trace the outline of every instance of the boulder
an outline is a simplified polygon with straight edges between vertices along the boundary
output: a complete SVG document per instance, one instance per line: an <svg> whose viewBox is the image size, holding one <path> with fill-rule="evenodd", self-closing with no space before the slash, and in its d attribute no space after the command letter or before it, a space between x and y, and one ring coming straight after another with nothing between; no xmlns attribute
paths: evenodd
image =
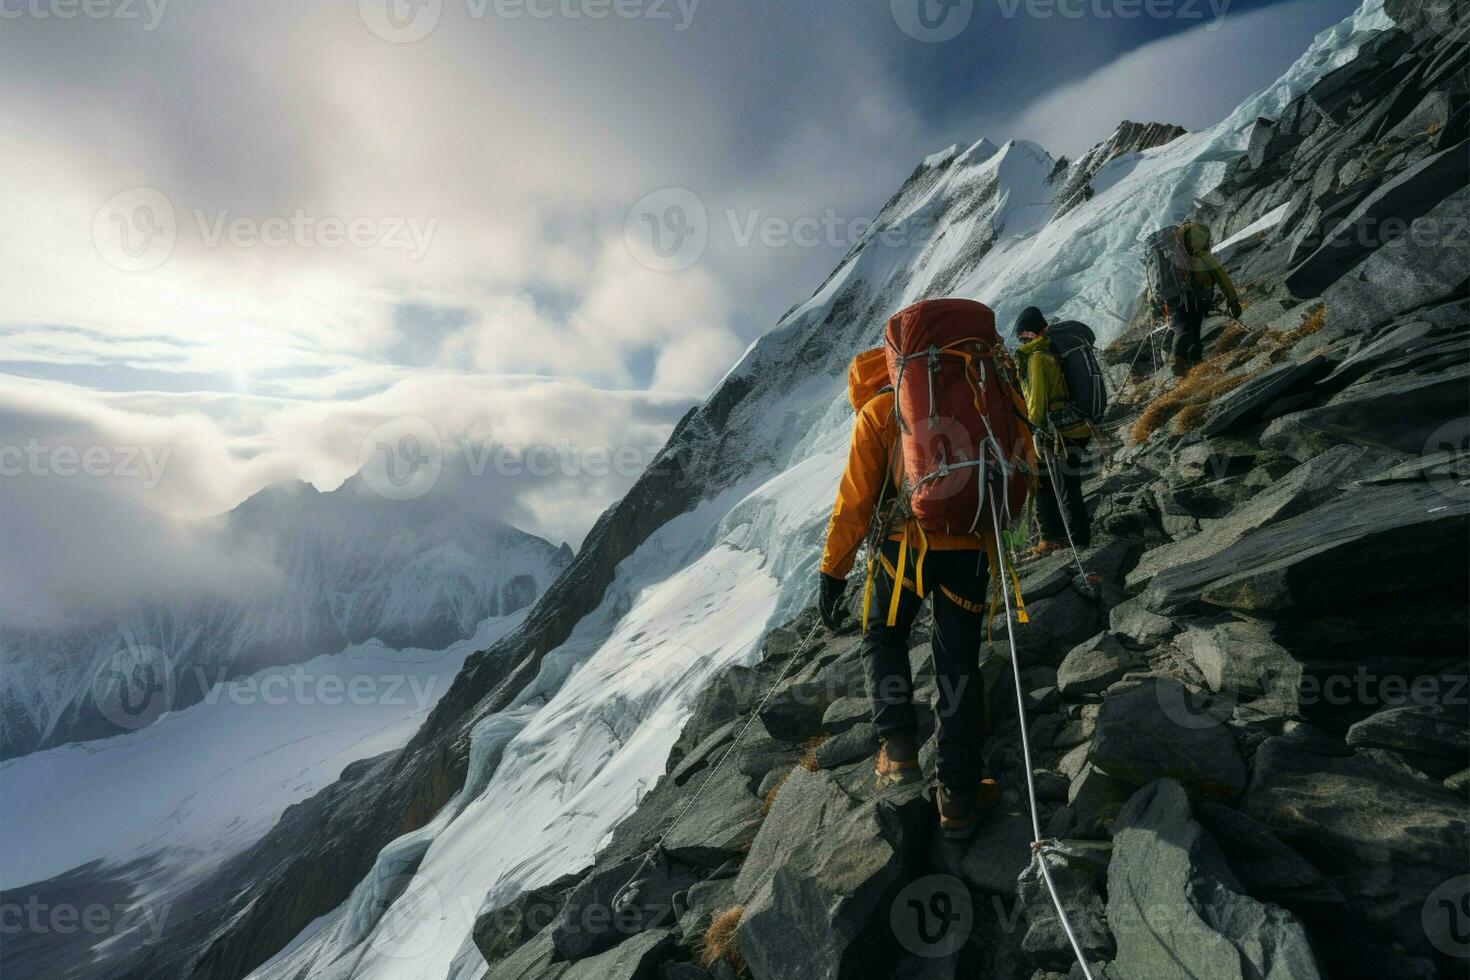
<svg viewBox="0 0 1470 980"><path fill-rule="evenodd" d="M1440 955L1446 968L1454 963L1438 951L1424 930L1424 909L1430 895L1463 870L1470 828L1465 801L1438 785L1358 753L1348 756L1314 754L1299 740L1273 736L1257 750L1253 775L1241 807L1322 871L1342 890L1352 907L1367 950L1378 950L1384 976L1422 976L1425 970L1408 961ZM1408 949L1398 955L1403 967L1389 967L1395 942Z"/></svg>
<svg viewBox="0 0 1470 980"><path fill-rule="evenodd" d="M1470 366L1460 364L1432 374L1416 374L1358 382L1320 406L1275 418L1260 437L1262 445L1302 461L1342 443L1383 447L1406 453L1420 454L1447 420L1464 411L1463 394L1470 382Z"/></svg>
<svg viewBox="0 0 1470 980"><path fill-rule="evenodd" d="M1018 811L988 818L968 847L961 864L963 877L978 892L1008 897L1016 895L1018 877L1030 862L1033 831L1029 817Z"/></svg>
<svg viewBox="0 0 1470 980"><path fill-rule="evenodd" d="M478 916L472 934L474 942L486 962L492 965L505 958L540 934L548 929L557 919L569 892L582 878L582 874L565 877L549 885L529 889L505 904L483 912Z"/></svg>
<svg viewBox="0 0 1470 980"><path fill-rule="evenodd" d="M871 722L864 722L826 740L813 751L818 766L823 769L832 769L875 754L877 750L877 730Z"/></svg>
<svg viewBox="0 0 1470 980"><path fill-rule="evenodd" d="M1053 883L1089 962L1110 957L1114 948L1113 940L1107 928L1103 903L1099 894L1095 870L1086 859L1079 859L1069 847L1048 852L1046 858ZM1040 968L1065 971L1075 967L1075 954L1041 873L1035 863L1029 863L1017 883L1017 897L1027 921L1021 949L1029 961Z"/></svg>
<svg viewBox="0 0 1470 980"><path fill-rule="evenodd" d="M743 720L733 719L717 728L684 757L669 774L676 785L683 785L694 774L701 771L718 760L723 753L725 746L733 739L738 726L743 725Z"/></svg>
<svg viewBox="0 0 1470 980"><path fill-rule="evenodd" d="M1463 217L1470 209L1470 189L1462 181L1458 189L1412 223L1407 233L1385 245L1327 288L1323 296L1328 306L1334 331L1350 334L1361 333L1392 319L1397 315L1464 292L1470 260L1470 242L1463 233ZM1464 157L1463 145L1446 151Z"/></svg>
<svg viewBox="0 0 1470 980"><path fill-rule="evenodd" d="M689 962L666 961L660 964L657 971L657 980L712 980L709 972Z"/></svg>
<svg viewBox="0 0 1470 980"><path fill-rule="evenodd" d="M1271 407L1283 399L1295 396L1311 389L1316 382L1326 377L1333 365L1324 357L1316 356L1299 363L1290 361L1270 368L1221 397L1200 430L1205 437L1216 436L1266 417Z"/></svg>
<svg viewBox="0 0 1470 980"><path fill-rule="evenodd" d="M713 878L690 885L678 914L679 941L682 946L695 949L702 939L714 915L736 904L733 900L734 880L730 878Z"/></svg>
<svg viewBox="0 0 1470 980"><path fill-rule="evenodd" d="M1173 621L1148 610L1139 599L1134 598L1119 604L1110 611L1109 622L1110 632L1115 635L1125 644L1141 650L1147 650L1162 644L1172 637L1178 628Z"/></svg>
<svg viewBox="0 0 1470 980"><path fill-rule="evenodd" d="M1164 777L1180 781L1194 794L1228 801L1235 799L1246 786L1247 770L1232 735L1211 707L1173 678L1148 678L1143 682L1108 696L1102 703L1088 757L1091 764L1114 778L1139 786Z"/></svg>
<svg viewBox="0 0 1470 980"><path fill-rule="evenodd" d="M1276 641L1271 625L1255 620L1232 620L1211 626L1187 628L1176 640L1176 647L1200 672L1210 690L1224 695L1231 700L1255 703L1258 708L1280 716L1294 716L1298 709L1298 693L1303 671L1301 665Z"/></svg>
<svg viewBox="0 0 1470 980"><path fill-rule="evenodd" d="M1334 883L1297 852L1279 840L1266 825L1241 812L1217 803L1206 801L1196 806L1196 817L1219 846L1237 878L1252 897L1283 907L1300 916L1316 936L1323 930L1339 931L1344 924L1348 911L1346 899Z"/></svg>
<svg viewBox="0 0 1470 980"><path fill-rule="evenodd" d="M503 958L491 964L483 980L560 980L572 964L557 959L553 938L553 929L547 928Z"/></svg>
<svg viewBox="0 0 1470 980"><path fill-rule="evenodd" d="M1058 689L1062 697L1074 700L1084 696L1101 694L1106 688L1122 678L1135 663L1135 656L1123 647L1116 636L1106 632L1086 641L1069 652L1058 669Z"/></svg>
<svg viewBox="0 0 1470 980"><path fill-rule="evenodd" d="M1145 552L1136 567L1129 573L1127 581L1130 588L1141 586L1163 569L1208 558L1239 541L1249 534L1302 513L1340 494L1354 481L1379 472L1401 459L1399 455L1381 449L1350 446L1334 446L1295 468L1246 503L1217 520L1208 522L1198 535Z"/></svg>
<svg viewBox="0 0 1470 980"><path fill-rule="evenodd" d="M860 724L871 720L873 711L870 699L863 697L843 697L833 702L827 709L822 717L821 726L824 732L833 735L838 735Z"/></svg>
<svg viewBox="0 0 1470 980"><path fill-rule="evenodd" d="M862 663L855 647L844 649L844 656L823 658L809 664L777 685L761 710L760 718L767 732L778 739L795 742L820 734L824 715L829 707L837 700L848 697L863 697L866 693Z"/></svg>
<svg viewBox="0 0 1470 980"><path fill-rule="evenodd" d="M1159 572L1147 585L1146 607L1164 615L1199 603L1249 613L1305 612L1380 605L1393 596L1446 588L1446 568L1463 574L1463 559L1470 536L1470 488L1445 489L1413 484L1398 484L1386 487L1364 487L1280 523L1260 529L1213 555Z"/></svg>
<svg viewBox="0 0 1470 980"><path fill-rule="evenodd" d="M1414 704L1384 709L1353 725L1347 731L1346 742L1351 747L1384 749L1398 756L1414 768L1438 780L1442 780L1463 768L1470 757L1470 705L1462 697L1454 704L1436 703Z"/></svg>
<svg viewBox="0 0 1470 980"><path fill-rule="evenodd" d="M726 861L744 854L754 838L762 820L762 802L751 792L748 780L730 765L715 772L713 785L704 786L709 774L697 775L688 786L689 791L699 793L698 798L685 813L683 799L678 803L683 818L664 838L663 848L674 858L705 868L717 868Z"/></svg>
<svg viewBox="0 0 1470 980"><path fill-rule="evenodd" d="M611 950L573 963L562 976L564 980L655 980L658 965L672 956L675 944L674 933L661 929L647 931L627 940Z"/></svg>
<svg viewBox="0 0 1470 980"><path fill-rule="evenodd" d="M685 891L699 879L696 873L666 855L648 862L634 858L594 870L570 892L550 932L557 958L574 962L594 956L644 932L670 924L674 918L674 896ZM615 899L635 879L639 884L636 902L622 908L615 908Z"/></svg>
<svg viewBox="0 0 1470 980"><path fill-rule="evenodd" d="M1111 825L1135 788L1129 783L1105 774L1089 763L1071 784L1067 803L1074 820L1072 835L1081 838L1104 838L1109 835Z"/></svg>
<svg viewBox="0 0 1470 980"><path fill-rule="evenodd" d="M853 975L860 970L883 976L902 952L888 925L889 904L900 885L920 868L934 814L916 786L893 787L860 804L848 795L831 774L797 772L777 800L767 824L785 830L781 842L769 838L764 828L736 882L736 895L751 893L737 931L737 943L754 976L767 980L830 978Z"/></svg>
<svg viewBox="0 0 1470 980"><path fill-rule="evenodd" d="M1182 786L1172 780L1160 779L1138 790L1117 818L1108 881L1107 919L1118 946L1113 966L1119 976L1188 980L1263 978L1303 980L1320 976L1310 942L1299 920L1282 908L1252 899L1230 870L1214 841L1193 818L1190 802Z"/></svg>

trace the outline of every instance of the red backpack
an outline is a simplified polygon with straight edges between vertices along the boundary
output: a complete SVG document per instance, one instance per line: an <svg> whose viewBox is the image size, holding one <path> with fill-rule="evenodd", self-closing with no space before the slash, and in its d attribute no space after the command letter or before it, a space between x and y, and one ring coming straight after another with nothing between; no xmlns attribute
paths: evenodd
<svg viewBox="0 0 1470 980"><path fill-rule="evenodd" d="M994 312L982 303L960 299L941 299L917 303L890 318L884 335L888 369L894 391L908 509L925 533L967 534L981 532L992 524L987 494L992 494L1003 526L1022 513L1034 471L1034 448L1014 367L996 331Z"/></svg>

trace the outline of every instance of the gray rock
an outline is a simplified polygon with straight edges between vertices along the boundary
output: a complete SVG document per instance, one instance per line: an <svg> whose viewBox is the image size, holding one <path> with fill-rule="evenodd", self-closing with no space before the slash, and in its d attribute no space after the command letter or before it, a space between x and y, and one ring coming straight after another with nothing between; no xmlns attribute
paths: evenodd
<svg viewBox="0 0 1470 980"><path fill-rule="evenodd" d="M732 762L743 776L751 780L760 779L773 768L794 764L801 754L801 750L796 744L772 737L758 720L739 745L736 758Z"/></svg>
<svg viewBox="0 0 1470 980"><path fill-rule="evenodd" d="M1434 374L1409 376L1357 383L1335 396L1324 405L1276 418L1260 437L1262 445L1303 461L1333 446L1344 443L1383 447L1405 453L1421 453L1444 422L1463 409L1460 398L1470 380L1470 367L1459 365Z"/></svg>
<svg viewBox="0 0 1470 980"><path fill-rule="evenodd" d="M870 722L863 722L838 735L829 738L816 748L813 753L818 765L823 769L834 769L843 765L875 754L877 750L877 730Z"/></svg>
<svg viewBox="0 0 1470 980"><path fill-rule="evenodd" d="M1045 769L1036 769L1033 773L1033 778L1035 783L1038 796L1041 800L1051 802L1063 802L1068 799L1070 782L1068 778L1060 773Z"/></svg>
<svg viewBox="0 0 1470 980"><path fill-rule="evenodd" d="M1266 826L1330 878L1350 900L1368 950L1386 951L1399 941L1412 954L1431 958L1437 953L1423 928L1423 909L1430 894L1452 877L1452 869L1463 871L1470 829L1465 802L1440 786L1357 754L1346 757L1313 754L1294 739L1276 737L1267 739L1257 751L1251 783L1243 800L1243 810ZM1412 972L1395 970L1385 975L1416 975Z"/></svg>
<svg viewBox="0 0 1470 980"><path fill-rule="evenodd" d="M871 721L872 715L872 702L866 697L843 697L833 702L824 713L821 723L822 729L829 734L837 735L847 731L857 725Z"/></svg>
<svg viewBox="0 0 1470 980"><path fill-rule="evenodd" d="M1261 529L1212 556L1162 571L1152 579L1145 594L1148 608L1165 615L1195 602L1250 613L1338 609L1382 604L1389 596L1443 588L1445 568L1459 568L1470 523L1470 489L1441 490L1413 483L1353 491L1280 523Z"/></svg>
<svg viewBox="0 0 1470 980"><path fill-rule="evenodd" d="M1121 679L1135 663L1135 656L1123 647L1115 635L1104 633L1081 644L1068 653L1058 670L1058 689L1063 697L1071 699L1099 694L1112 684Z"/></svg>
<svg viewBox="0 0 1470 980"><path fill-rule="evenodd" d="M1465 270L1470 267L1470 243L1463 234L1454 234L1450 229L1462 229L1464 216L1470 209L1470 189L1463 186L1415 222L1407 233L1379 249L1350 272L1339 279L1323 293L1336 331L1345 334L1363 333L1397 315L1464 292ZM1463 146L1445 152L1463 155Z"/></svg>
<svg viewBox="0 0 1470 980"><path fill-rule="evenodd" d="M1223 519L1208 522L1201 533L1190 539L1165 545L1146 552L1128 576L1127 583L1130 588L1140 587L1164 569L1205 559L1220 552L1260 529L1274 525L1305 512L1341 494L1350 483L1394 463L1397 456L1384 450L1349 446L1334 446L1299 466L1248 503L1232 511Z"/></svg>
<svg viewBox="0 0 1470 980"><path fill-rule="evenodd" d="M1052 712L1056 709L1060 701L1059 692L1055 686L1050 686L1035 689L1026 694L1026 707L1028 714L1035 715Z"/></svg>
<svg viewBox="0 0 1470 980"><path fill-rule="evenodd" d="M744 725L739 719L733 719L719 727L688 753L672 771L670 775L676 785L683 785L693 774L701 771L718 760L724 747L733 739L738 725Z"/></svg>
<svg viewBox="0 0 1470 980"><path fill-rule="evenodd" d="M556 921L568 894L583 876L579 874L565 877L550 885L529 889L509 902L479 914L472 933L474 942L485 962L493 964L506 957L544 931Z"/></svg>
<svg viewBox="0 0 1470 980"><path fill-rule="evenodd" d="M1112 608L1109 617L1109 630L1124 643L1139 649L1150 649L1167 641L1179 629L1173 621L1148 610L1139 599L1134 597Z"/></svg>
<svg viewBox="0 0 1470 980"><path fill-rule="evenodd" d="M672 857L706 868L716 868L726 861L743 854L754 839L762 820L762 802L750 792L748 780L728 766L718 772L712 785L704 788L705 775L696 776L689 785L690 792L699 792L699 797L686 813L681 809L683 817L664 839L664 848Z"/></svg>
<svg viewBox="0 0 1470 980"><path fill-rule="evenodd" d="M987 819L983 827L979 829L966 852L961 865L964 878L979 892L1010 897L1016 894L1017 878L1030 862L1033 831L1029 817L1020 813L998 814Z"/></svg>
<svg viewBox="0 0 1470 980"><path fill-rule="evenodd" d="M1443 784L1447 789L1464 799L1470 788L1470 768L1466 768L1444 779Z"/></svg>
<svg viewBox="0 0 1470 980"><path fill-rule="evenodd" d="M1108 836L1112 823L1134 790L1131 784L1105 774L1088 764L1070 786L1068 805L1076 821L1070 835L1082 838Z"/></svg>
<svg viewBox="0 0 1470 980"><path fill-rule="evenodd" d="M1351 726L1345 740L1351 747L1384 749L1402 758L1406 763L1440 781L1461 769L1470 756L1470 709L1461 698L1457 704L1415 704L1384 709Z"/></svg>
<svg viewBox="0 0 1470 980"><path fill-rule="evenodd" d="M547 928L536 935L533 939L517 948L504 958L490 965L483 980L557 980L563 976L572 964L562 961L557 961L552 928Z"/></svg>
<svg viewBox="0 0 1470 980"><path fill-rule="evenodd" d="M668 930L651 930L628 939L609 951L576 962L563 974L564 980L653 980L658 966L672 955L675 943L674 934Z"/></svg>
<svg viewBox="0 0 1470 980"><path fill-rule="evenodd" d="M1056 764L1057 771L1070 780L1076 780L1083 770L1086 764L1089 746L1086 742L1068 750Z"/></svg>
<svg viewBox="0 0 1470 980"><path fill-rule="evenodd" d="M1237 980L1248 977L1301 980L1320 976L1310 943L1300 922L1286 910L1252 899L1235 878L1212 839L1193 818L1188 798L1179 783L1162 778L1137 791L1117 819L1109 873L1107 918L1117 942L1116 970L1124 977Z"/></svg>
<svg viewBox="0 0 1470 980"><path fill-rule="evenodd" d="M1173 678L1153 678L1109 696L1102 704L1089 754L1089 763L1111 776L1138 787L1163 777L1179 780L1194 793L1227 801L1235 799L1246 785L1247 771L1230 731L1195 695Z"/></svg>
<svg viewBox="0 0 1470 980"><path fill-rule="evenodd" d="M1062 904L1089 961L1110 957L1115 947L1107 927L1104 908L1093 873L1069 853L1053 851L1047 855L1048 867ZM1032 862L1018 879L1017 896L1027 921L1021 949L1029 961L1043 968L1065 971L1075 962L1075 955L1039 869Z"/></svg>
<svg viewBox="0 0 1470 980"><path fill-rule="evenodd" d="M1315 383L1326 377L1333 365L1326 357L1316 356L1301 362L1286 362L1270 368L1221 397L1200 430L1206 437L1216 436L1267 417L1272 407L1281 401L1311 390Z"/></svg>
<svg viewBox="0 0 1470 980"><path fill-rule="evenodd" d="M726 878L705 880L691 885L686 894L685 901L678 918L679 943L683 946L694 949L703 937L714 915L736 904L733 900L734 880Z"/></svg>
<svg viewBox="0 0 1470 980"><path fill-rule="evenodd" d="M865 683L861 661L855 648L849 648L839 657L826 657L812 662L779 684L771 693L760 713L760 718L767 732L779 739L795 742L820 734L823 717L832 703L842 698L865 696Z"/></svg>
<svg viewBox="0 0 1470 980"><path fill-rule="evenodd" d="M736 894L757 883L737 929L737 943L754 976L769 980L847 977L860 967L881 976L901 952L887 935L889 910L885 900L922 858L934 815L916 786L895 787L859 804L846 794L829 773L802 774L793 794L789 782L772 811L771 820L788 831L787 840L777 844L762 834L736 883ZM760 870L751 871L751 860L758 860Z"/></svg>
<svg viewBox="0 0 1470 980"><path fill-rule="evenodd" d="M668 961L659 965L657 974L658 980L710 980L711 974L692 963Z"/></svg>
<svg viewBox="0 0 1470 980"><path fill-rule="evenodd" d="M1335 884L1297 852L1279 840L1265 825L1245 814L1218 803L1206 801L1196 807L1196 817L1223 851L1232 870L1250 895L1260 900L1281 906L1301 917L1314 932L1344 923L1348 914L1346 899Z"/></svg>
<svg viewBox="0 0 1470 980"><path fill-rule="evenodd" d="M1297 714L1302 667L1288 651L1276 642L1270 624L1252 620L1234 620L1208 627L1190 627L1175 640L1178 649L1199 669L1208 687L1232 700L1251 702L1275 715L1290 716Z"/></svg>
<svg viewBox="0 0 1470 980"><path fill-rule="evenodd" d="M666 859L646 862L635 858L592 871L570 892L550 932L557 958L575 962L594 956L636 935L672 923L674 916L673 898L699 880L692 870ZM639 900L636 905L620 909L615 907L615 898L635 879L640 883Z"/></svg>
<svg viewBox="0 0 1470 980"><path fill-rule="evenodd" d="M776 786L787 778L794 764L787 764L778 766L769 771L761 780L757 789L757 798L763 802Z"/></svg>

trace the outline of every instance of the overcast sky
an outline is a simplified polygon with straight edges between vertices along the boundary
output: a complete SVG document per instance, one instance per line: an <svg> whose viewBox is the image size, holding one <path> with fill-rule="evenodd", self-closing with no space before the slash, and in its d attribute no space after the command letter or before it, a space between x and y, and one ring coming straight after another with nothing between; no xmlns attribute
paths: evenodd
<svg viewBox="0 0 1470 980"><path fill-rule="evenodd" d="M128 510L191 518L221 512L271 481L301 478L329 490L357 468L368 433L394 417L424 418L450 447L465 435L500 446L559 445L646 452L779 314L814 290L851 243L842 239L776 248L741 244L739 229L757 219L870 218L923 157L952 143L1032 138L1057 155L1081 153L1125 118L1205 127L1281 73L1317 33L1353 10L1344 0L872 0L87 0L0 0L0 443L166 449L167 467L156 481L116 474L94 481L97 499L128 496ZM630 473L597 480L553 479L507 503L507 513L530 530L577 544L598 512L633 479ZM709 215L707 246L697 262L671 272L627 244L643 199L690 192ZM30 520L13 501L48 495L8 494L7 522Z"/></svg>

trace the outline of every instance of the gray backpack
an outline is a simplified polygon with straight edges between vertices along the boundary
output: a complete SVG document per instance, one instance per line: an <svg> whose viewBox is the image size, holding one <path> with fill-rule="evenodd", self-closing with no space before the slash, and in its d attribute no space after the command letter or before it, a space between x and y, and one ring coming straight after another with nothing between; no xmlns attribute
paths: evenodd
<svg viewBox="0 0 1470 980"><path fill-rule="evenodd" d="M1101 421L1108 408L1108 392L1095 348L1096 337L1092 329L1079 321L1065 321L1048 327L1046 333L1051 342L1052 352L1058 361L1067 384L1070 409L1075 412L1078 420L1096 423Z"/></svg>

